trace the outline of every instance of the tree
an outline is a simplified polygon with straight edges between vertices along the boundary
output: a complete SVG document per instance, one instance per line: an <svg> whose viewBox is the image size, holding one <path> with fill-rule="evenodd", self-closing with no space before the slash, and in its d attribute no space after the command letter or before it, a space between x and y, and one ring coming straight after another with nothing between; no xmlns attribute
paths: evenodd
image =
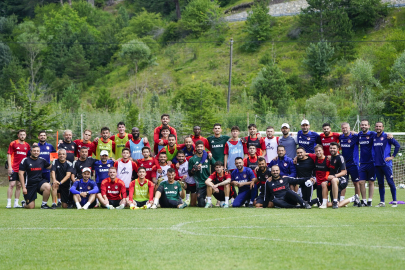
<svg viewBox="0 0 405 270"><path fill-rule="evenodd" d="M139 40L133 40L128 43L123 45L122 44L122 48L120 52L120 56L123 61L130 65L130 67L134 66L135 70L135 77L137 73L139 65L143 62L148 62L151 58L151 52L149 47L143 42Z"/></svg>
<svg viewBox="0 0 405 270"><path fill-rule="evenodd" d="M0 41L0 76L2 73L2 69L11 62L12 57L12 53L8 45L5 44Z"/></svg>
<svg viewBox="0 0 405 270"><path fill-rule="evenodd" d="M80 108L81 102L80 93L80 89L73 83L72 83L65 89L64 89L62 98L61 98L60 102L65 110L67 110L71 112L76 112Z"/></svg>
<svg viewBox="0 0 405 270"><path fill-rule="evenodd" d="M402 82L405 78L405 51L395 60L394 64L391 69L390 76L390 80L391 84L395 83L396 82Z"/></svg>
<svg viewBox="0 0 405 270"><path fill-rule="evenodd" d="M116 108L116 106L117 100L111 97L110 92L105 88L101 88L101 89L97 95L98 95L98 97L96 101L96 108L101 109L107 110L109 112L114 112Z"/></svg>
<svg viewBox="0 0 405 270"><path fill-rule="evenodd" d="M356 102L358 113L362 116L370 115L379 112L384 106L384 101L378 101L373 89L377 88L381 89L381 86L378 80L373 77L373 67L369 62L362 59L357 59L350 70L351 77L350 81L350 85L347 89L353 93L355 104Z"/></svg>
<svg viewBox="0 0 405 270"><path fill-rule="evenodd" d="M310 98L306 101L305 108L305 110L309 116L317 117L317 118L321 117L323 119L320 121L318 120L317 122L323 123L337 117L337 109L336 105L332 102L330 100L328 95L321 93L319 93L314 96Z"/></svg>
<svg viewBox="0 0 405 270"><path fill-rule="evenodd" d="M225 97L221 90L205 82L195 82L181 87L176 93L174 99L180 104L180 108L186 113L186 126L191 129L195 125L199 125L202 130L211 130L214 123L220 121L218 112L222 109L226 107Z"/></svg>
<svg viewBox="0 0 405 270"><path fill-rule="evenodd" d="M120 8L118 10L118 16L116 17L116 21L120 27L121 28L127 27L129 24L129 16L127 11L125 7L124 6L120 6Z"/></svg>
<svg viewBox="0 0 405 270"><path fill-rule="evenodd" d="M256 100L260 101L261 107L267 107L273 105L274 108L278 108L277 111L279 114L283 114L287 111L288 102L290 98L290 90L286 82L285 76L283 72L276 64L270 63L261 69L257 76L252 83L252 89L254 92L254 96ZM263 114L264 112L257 111L257 113Z"/></svg>
<svg viewBox="0 0 405 270"><path fill-rule="evenodd" d="M388 16L388 8L387 3L384 3L380 0L343 0L344 6L348 13L348 15L353 24L356 29L360 28L364 28L373 27L379 19Z"/></svg>
<svg viewBox="0 0 405 270"><path fill-rule="evenodd" d="M74 44L70 49L65 61L66 61L66 66L65 73L70 77L76 81L78 82L82 82L86 80L86 75L90 67L89 63L88 62L85 58L85 53L81 44L79 44L77 40L76 40Z"/></svg>
<svg viewBox="0 0 405 270"><path fill-rule="evenodd" d="M320 83L322 82L324 77L330 73L332 63L333 63L332 59L334 54L334 49L329 43L324 41L321 41L316 44L312 43L307 47L306 52L306 56L303 62L307 69L310 75L311 75L315 82Z"/></svg>
<svg viewBox="0 0 405 270"><path fill-rule="evenodd" d="M17 83L21 79L26 78L29 76L27 70L22 67L22 66L16 57L13 57L11 61L8 65L4 66L1 72L0 73L1 74L0 79L0 96L6 99L11 98L14 96L13 88L12 83Z"/></svg>
<svg viewBox="0 0 405 270"><path fill-rule="evenodd" d="M156 30L158 28L162 27L164 23L163 22L159 13L150 13L145 10L144 10L130 19L129 23L129 27L130 31L134 33L139 37L143 37L147 35L151 35L152 31Z"/></svg>
<svg viewBox="0 0 405 270"><path fill-rule="evenodd" d="M139 116L139 110L137 106L132 105L127 112L126 117L126 121L125 121L127 128L128 126L131 130L132 127L137 127L141 130L143 130L143 124Z"/></svg>
<svg viewBox="0 0 405 270"><path fill-rule="evenodd" d="M272 18L269 14L269 8L266 1L262 1L254 3L252 10L248 15L243 31L247 33L247 38L245 42L242 46L243 49L247 51L256 51L260 46L262 42L270 39L271 35L270 30L271 28Z"/></svg>
<svg viewBox="0 0 405 270"><path fill-rule="evenodd" d="M183 13L182 20L184 27L192 32L194 36L199 36L203 33L209 30L212 26L212 22L213 22L212 18L217 18L220 11L218 3L216 1L198 0L192 0L185 8Z"/></svg>

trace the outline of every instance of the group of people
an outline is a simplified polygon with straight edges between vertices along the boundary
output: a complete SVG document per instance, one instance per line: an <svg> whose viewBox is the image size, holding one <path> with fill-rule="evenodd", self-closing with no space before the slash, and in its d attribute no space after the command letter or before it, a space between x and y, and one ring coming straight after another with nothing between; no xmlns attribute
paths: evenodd
<svg viewBox="0 0 405 270"><path fill-rule="evenodd" d="M376 207L385 207L384 177L390 187L393 207L397 206L396 191L392 169L392 161L398 153L400 146L393 136L385 133L383 123L375 122L375 131L371 131L368 120L361 120L361 132L352 132L348 123L341 123L341 133L332 132L329 123L323 124L323 133L319 134L310 130L309 121L304 119L297 134L291 134L289 124L285 123L281 126L282 136L276 138L274 126L266 127L266 136L262 138L255 124L248 125L249 135L241 138L239 126L232 127L231 136L223 135L221 124L214 124L213 135L207 138L203 137L199 126L193 127L193 135L185 136L183 143L179 145L176 129L169 125L170 119L169 114L162 114L161 119L162 124L154 129L153 150L148 139L140 136L140 128L132 127L131 134L125 133L126 127L122 121L117 124L118 133L111 136L109 127L101 128L100 136L91 141L92 131L86 129L82 135L83 139L72 140L72 131L65 130L56 150L47 140L46 131L38 133L38 142L30 146L25 140L26 130L18 130L18 139L10 143L7 158L9 181L7 208L11 208L11 200L15 186L14 208L34 208L38 193L42 195L41 209L71 208L86 209L97 207L112 209L184 208L188 206L213 208L212 197L216 198L217 206L225 208L231 207L272 208L309 208L316 206L321 209L329 207L336 209L352 202L358 207L372 206L374 182L377 177L381 202ZM350 176L355 188L355 195L346 199L345 194ZM24 199L19 206L20 189L22 189ZM366 193L366 180L369 186L368 197ZM52 206L46 204L52 196ZM53 153L58 153L52 161ZM313 200L314 189L317 194ZM392 145L395 149L391 155Z"/></svg>

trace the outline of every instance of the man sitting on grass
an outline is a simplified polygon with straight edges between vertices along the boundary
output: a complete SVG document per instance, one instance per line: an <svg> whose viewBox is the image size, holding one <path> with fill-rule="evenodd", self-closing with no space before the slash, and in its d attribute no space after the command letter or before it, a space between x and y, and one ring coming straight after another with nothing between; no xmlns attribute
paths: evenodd
<svg viewBox="0 0 405 270"><path fill-rule="evenodd" d="M129 186L129 197L130 209L135 209L139 208L146 209L150 207L153 202L154 184L149 180L145 178L146 174L146 168L140 167L138 170L138 178L131 182Z"/></svg>
<svg viewBox="0 0 405 270"><path fill-rule="evenodd" d="M156 192L153 205L150 209L156 209L158 204L160 203L161 208L175 208L182 209L188 206L181 200L185 198L185 190L181 188L181 186L179 182L175 180L176 173L174 168L168 168L167 174L168 180L161 182Z"/></svg>
<svg viewBox="0 0 405 270"><path fill-rule="evenodd" d="M224 163L218 160L215 164L215 172L209 176L205 183L207 187L207 198L208 200L206 204L205 208L212 208L211 198L212 194L220 203L220 207L229 208L230 185L231 179L231 175L224 170Z"/></svg>
<svg viewBox="0 0 405 270"><path fill-rule="evenodd" d="M127 202L127 197L125 184L122 180L117 178L117 168L113 167L109 168L108 178L103 180L101 186L101 192L102 198L99 199L101 206L110 209L124 209Z"/></svg>
<svg viewBox="0 0 405 270"><path fill-rule="evenodd" d="M96 195L99 191L97 185L94 181L90 179L91 173L91 168L85 167L82 171L82 179L75 181L70 189L70 191L73 195L74 200L78 209L82 209L86 210L95 206L95 201Z"/></svg>

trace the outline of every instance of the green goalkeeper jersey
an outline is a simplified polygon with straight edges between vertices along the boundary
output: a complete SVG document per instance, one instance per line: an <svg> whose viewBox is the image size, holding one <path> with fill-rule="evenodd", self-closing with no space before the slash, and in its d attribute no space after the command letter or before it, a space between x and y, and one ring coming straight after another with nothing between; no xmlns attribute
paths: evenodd
<svg viewBox="0 0 405 270"><path fill-rule="evenodd" d="M207 139L209 143L211 152L213 157L216 161L220 161L224 162L224 151L226 142L230 139L230 137L225 135L221 135L220 137L216 138L215 136L211 136L207 138Z"/></svg>
<svg viewBox="0 0 405 270"><path fill-rule="evenodd" d="M198 184L198 188L202 188L206 187L205 182L211 174L211 165L213 166L216 161L213 156L210 160L208 157L202 165L200 171L195 171L193 175L193 176L195 180ZM189 170L192 170L194 165L196 164L200 164L202 158L195 155L189 160Z"/></svg>
<svg viewBox="0 0 405 270"><path fill-rule="evenodd" d="M166 195L167 199L176 201L180 200L181 185L180 184L178 181L174 181L173 185L168 182L170 181L164 181L160 183L160 186L163 186L164 191Z"/></svg>

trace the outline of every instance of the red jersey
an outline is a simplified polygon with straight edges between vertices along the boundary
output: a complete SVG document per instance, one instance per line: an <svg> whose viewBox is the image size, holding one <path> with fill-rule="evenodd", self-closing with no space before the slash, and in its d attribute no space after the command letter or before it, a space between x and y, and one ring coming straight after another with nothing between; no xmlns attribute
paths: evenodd
<svg viewBox="0 0 405 270"><path fill-rule="evenodd" d="M266 146L264 140L264 138L260 138L260 139L256 137L257 138L252 138L249 136L248 136L244 138L247 142L246 145L247 150L249 149L249 145L253 145L256 146L256 155L258 156L262 156L263 154L263 150L266 150Z"/></svg>
<svg viewBox="0 0 405 270"><path fill-rule="evenodd" d="M114 182L108 177L102 181L100 189L101 189L101 193L102 195L106 195L109 200L120 200L127 197L125 183L120 179L116 178Z"/></svg>
<svg viewBox="0 0 405 270"><path fill-rule="evenodd" d="M127 142L126 142L125 146L126 148L130 148L130 141L131 139L133 143L135 144L139 144L142 138L141 138L137 140L135 140L131 137L132 138ZM150 145L148 141L147 143L144 143L145 148L146 147L149 147L150 149Z"/></svg>
<svg viewBox="0 0 405 270"><path fill-rule="evenodd" d="M324 159L318 159L315 154L310 154L309 152L308 156L315 161L315 173L318 186L319 185L323 182L328 180L328 177L330 173L329 171L330 169L330 161L329 161L326 156Z"/></svg>
<svg viewBox="0 0 405 270"><path fill-rule="evenodd" d="M153 168L159 166L159 164L158 160L152 157L149 157L146 161L145 158L137 160L138 168L141 167L145 167L146 171L146 176L145 178L149 180L152 180L152 174Z"/></svg>
<svg viewBox="0 0 405 270"><path fill-rule="evenodd" d="M162 125L160 126L155 128L154 131L154 142L156 146L159 142L161 134L160 136L161 127L162 129L163 125ZM176 136L176 144L177 142L177 134L176 129L168 125L168 126L170 130L170 134L172 134ZM168 143L168 140L164 140L165 145L169 144Z"/></svg>
<svg viewBox="0 0 405 270"><path fill-rule="evenodd" d="M10 143L7 154L11 155L11 162L12 168L14 172L19 172L19 166L22 160L27 157L29 150L30 152L30 147L28 143L26 142L22 143L19 143L19 140L15 140Z"/></svg>
<svg viewBox="0 0 405 270"><path fill-rule="evenodd" d="M227 143L225 143L224 154L227 155L229 154L229 147ZM248 150L247 149L246 144L242 143L243 147L244 154L248 154ZM229 141L232 145L236 145L240 140L236 141Z"/></svg>
<svg viewBox="0 0 405 270"><path fill-rule="evenodd" d="M210 150L209 142L208 141L205 137L201 136L195 137L197 136L192 135L191 138L194 144L198 141L201 140L203 142L206 149Z"/></svg>
<svg viewBox="0 0 405 270"><path fill-rule="evenodd" d="M332 155L330 153L329 147L331 142L334 142L339 143L339 138L340 134L338 133L331 132L329 135L329 136L326 137L324 133L321 133L320 136L320 140L323 147L325 157L326 156Z"/></svg>
<svg viewBox="0 0 405 270"><path fill-rule="evenodd" d="M207 178L211 179L214 184L217 184L222 182L228 179L231 179L231 174L224 172L222 176L220 176L216 173L218 172L214 172ZM224 186L218 186L218 189L223 190L224 190Z"/></svg>
<svg viewBox="0 0 405 270"><path fill-rule="evenodd" d="M94 145L90 140L88 143L84 143L82 139L76 139L78 140L74 140L74 142L77 146L75 155L78 157L80 157L80 151L81 147L85 147L89 148L88 152L88 156L91 157L93 153L95 153L94 149Z"/></svg>

